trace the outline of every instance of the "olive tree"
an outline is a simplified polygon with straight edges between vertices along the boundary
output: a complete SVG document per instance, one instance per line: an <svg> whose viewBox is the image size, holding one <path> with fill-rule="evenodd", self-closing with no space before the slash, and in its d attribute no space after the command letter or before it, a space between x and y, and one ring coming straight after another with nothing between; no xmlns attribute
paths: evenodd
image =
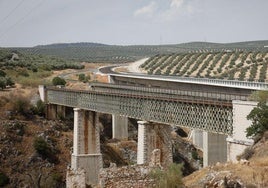
<svg viewBox="0 0 268 188"><path fill-rule="evenodd" d="M253 97L259 101L256 107L251 111L247 117L247 119L252 121L252 122L251 126L246 129L246 136L249 137L254 137L262 135L267 129L268 131L268 102L267 104L268 98L268 91L260 91L254 94L256 95Z"/></svg>

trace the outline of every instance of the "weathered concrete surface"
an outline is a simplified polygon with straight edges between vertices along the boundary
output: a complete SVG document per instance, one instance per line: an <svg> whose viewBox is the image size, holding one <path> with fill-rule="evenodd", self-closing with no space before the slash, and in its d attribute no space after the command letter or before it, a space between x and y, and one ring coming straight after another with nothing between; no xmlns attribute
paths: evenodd
<svg viewBox="0 0 268 188"><path fill-rule="evenodd" d="M51 120L62 119L60 118L65 118L66 114L65 110L65 106L58 105L54 104L47 104L46 107L46 118Z"/></svg>
<svg viewBox="0 0 268 188"><path fill-rule="evenodd" d="M128 118L123 116L115 115L113 113L112 118L112 126L113 138L120 139L128 139Z"/></svg>
<svg viewBox="0 0 268 188"><path fill-rule="evenodd" d="M50 120L54 120L57 119L57 105L55 104L47 104L46 107L46 118Z"/></svg>
<svg viewBox="0 0 268 188"><path fill-rule="evenodd" d="M160 151L160 159L161 166L167 167L171 162L172 164L172 155L171 126L143 121L139 121L138 124L138 149L137 160L137 164L149 164L149 161L151 157L152 153L155 149L159 149Z"/></svg>
<svg viewBox="0 0 268 188"><path fill-rule="evenodd" d="M257 102L247 101L239 101L235 100L237 101L233 101L233 135L228 137L227 140L227 160L230 161L237 161L236 157L242 153L246 147L247 147L253 144L253 140L246 137L246 128L250 126L251 125L251 121L246 118L247 116L253 108L257 106Z"/></svg>
<svg viewBox="0 0 268 188"><path fill-rule="evenodd" d="M76 108L74 110L74 132L73 151L71 163L71 169L76 170L81 169L85 170L85 180L87 185L97 185L99 180L98 178L99 172L102 167L102 156L100 152L100 148L99 125L99 119L97 113L92 111L87 111Z"/></svg>
<svg viewBox="0 0 268 188"><path fill-rule="evenodd" d="M192 130L192 136L193 144L196 146L198 147L196 148L203 149L203 131L201 130Z"/></svg>
<svg viewBox="0 0 268 188"><path fill-rule="evenodd" d="M204 167L210 165L216 164L218 162L226 162L227 160L227 145L226 140L227 136L225 135L215 133L211 133L203 131L203 165Z"/></svg>

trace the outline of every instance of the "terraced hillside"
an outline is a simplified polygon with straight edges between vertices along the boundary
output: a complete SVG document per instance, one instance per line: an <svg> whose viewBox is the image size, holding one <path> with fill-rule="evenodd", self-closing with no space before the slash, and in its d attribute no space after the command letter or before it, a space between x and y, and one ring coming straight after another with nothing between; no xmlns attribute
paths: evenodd
<svg viewBox="0 0 268 188"><path fill-rule="evenodd" d="M234 52L228 52L218 52L196 53L185 53L162 55L157 55L149 59L143 64L139 67L149 74L164 75L170 75L186 77L209 78L215 78L220 79L257 81L264 82L268 80L268 52L242 52L238 51Z"/></svg>

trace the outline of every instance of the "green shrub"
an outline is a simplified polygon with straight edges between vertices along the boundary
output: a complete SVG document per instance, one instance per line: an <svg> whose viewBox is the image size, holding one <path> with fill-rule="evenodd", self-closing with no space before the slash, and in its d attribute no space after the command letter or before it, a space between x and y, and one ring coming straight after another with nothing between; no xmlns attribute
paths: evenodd
<svg viewBox="0 0 268 188"><path fill-rule="evenodd" d="M39 137L35 138L35 139L33 143L34 148L37 152L38 153L43 156L46 157L48 156L51 151L51 147L49 145L43 138Z"/></svg>
<svg viewBox="0 0 268 188"><path fill-rule="evenodd" d="M31 105L29 99L26 98L21 96L19 96L15 98L14 97L12 109L15 113L23 115L26 115L30 113Z"/></svg>
<svg viewBox="0 0 268 188"><path fill-rule="evenodd" d="M23 136L25 132L25 129L26 125L22 122L17 121L13 122L10 122L6 124L4 124L4 127L7 132L16 132L17 135L22 136Z"/></svg>
<svg viewBox="0 0 268 188"><path fill-rule="evenodd" d="M4 186L8 184L9 184L9 179L7 175L2 172L0 172L0 187Z"/></svg>
<svg viewBox="0 0 268 188"><path fill-rule="evenodd" d="M152 176L152 177L156 182L156 187L163 188L178 188L183 187L182 176L182 165L173 163L165 170L157 169L152 171L150 175Z"/></svg>
<svg viewBox="0 0 268 188"><path fill-rule="evenodd" d="M79 74L78 76L78 80L85 83L85 82L89 82L87 81L91 78L90 77L88 74L87 76L84 74Z"/></svg>
<svg viewBox="0 0 268 188"><path fill-rule="evenodd" d="M85 74L79 74L78 76L78 80L82 82L85 81L86 77Z"/></svg>
<svg viewBox="0 0 268 188"><path fill-rule="evenodd" d="M194 160L198 160L199 158L198 152L195 150L194 149L191 153L192 157Z"/></svg>
<svg viewBox="0 0 268 188"><path fill-rule="evenodd" d="M33 146L37 153L41 155L43 159L47 159L49 162L54 163L58 163L58 159L55 155L55 151L53 149L48 143L46 140L40 137L37 137L34 139Z"/></svg>
<svg viewBox="0 0 268 188"><path fill-rule="evenodd" d="M60 184L58 183L64 182L63 179L62 175L56 172L51 175L53 180L56 182L54 183Z"/></svg>
<svg viewBox="0 0 268 188"><path fill-rule="evenodd" d="M37 105L33 107L33 111L35 115L36 114L40 116L43 116L45 113L45 107L46 107L44 102L42 100L38 100L36 104Z"/></svg>
<svg viewBox="0 0 268 188"><path fill-rule="evenodd" d="M246 136L249 137L254 138L254 137L262 135L267 129L268 131L268 107L267 103L268 99L268 91L260 91L252 94L252 98L258 100L259 102L255 108L248 114L247 119L252 121L251 126L246 129Z"/></svg>
<svg viewBox="0 0 268 188"><path fill-rule="evenodd" d="M266 103L267 102L259 102L257 106L257 107L254 108L247 117L247 119L252 121L252 122L251 126L246 129L246 136L248 137L252 137L252 138L256 136L261 135L267 130L268 130L268 107Z"/></svg>
<svg viewBox="0 0 268 188"><path fill-rule="evenodd" d="M6 73L4 71L0 70L0 77L5 77L6 75Z"/></svg>
<svg viewBox="0 0 268 188"><path fill-rule="evenodd" d="M7 85L6 80L4 77L0 77L0 87L2 90L6 88Z"/></svg>
<svg viewBox="0 0 268 188"><path fill-rule="evenodd" d="M54 86L61 85L65 85L66 83L66 81L62 78L58 77L54 77L52 81L52 83Z"/></svg>
<svg viewBox="0 0 268 188"><path fill-rule="evenodd" d="M15 83L10 77L6 77L6 85L9 86L14 86L15 84Z"/></svg>
<svg viewBox="0 0 268 188"><path fill-rule="evenodd" d="M29 77L29 73L28 73L27 69L23 68L24 69L18 69L18 75L20 76Z"/></svg>

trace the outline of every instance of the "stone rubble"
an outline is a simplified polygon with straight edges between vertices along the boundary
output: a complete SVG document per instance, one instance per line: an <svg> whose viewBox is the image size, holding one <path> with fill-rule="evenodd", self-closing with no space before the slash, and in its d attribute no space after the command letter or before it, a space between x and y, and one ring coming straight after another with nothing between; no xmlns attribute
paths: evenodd
<svg viewBox="0 0 268 188"><path fill-rule="evenodd" d="M109 168L103 169L100 174L100 187L103 188L121 188L136 187L143 188L152 187L156 186L154 181L150 176L151 169L152 170L156 168L157 167L152 167L145 165L137 165L125 166L120 168L116 168L113 164L111 168Z"/></svg>

